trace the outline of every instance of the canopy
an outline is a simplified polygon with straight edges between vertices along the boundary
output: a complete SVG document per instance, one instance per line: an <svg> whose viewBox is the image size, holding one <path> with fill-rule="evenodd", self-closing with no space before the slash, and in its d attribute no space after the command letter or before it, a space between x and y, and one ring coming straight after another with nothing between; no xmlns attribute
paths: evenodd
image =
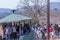
<svg viewBox="0 0 60 40"><path fill-rule="evenodd" d="M32 18L21 15L17 14L10 14L10 15L6 17L1 19L0 22L1 23L7 23L12 22L16 22L24 20L28 20L32 19Z"/></svg>

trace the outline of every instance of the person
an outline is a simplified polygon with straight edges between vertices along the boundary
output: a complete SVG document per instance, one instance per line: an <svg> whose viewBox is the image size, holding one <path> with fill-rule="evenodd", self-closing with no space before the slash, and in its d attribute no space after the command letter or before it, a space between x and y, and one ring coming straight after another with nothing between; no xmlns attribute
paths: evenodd
<svg viewBox="0 0 60 40"><path fill-rule="evenodd" d="M31 30L30 25L28 24L24 24L24 25L23 29L25 33L29 33Z"/></svg>
<svg viewBox="0 0 60 40"><path fill-rule="evenodd" d="M50 24L49 31L50 37L52 40L54 35L53 31L52 26Z"/></svg>
<svg viewBox="0 0 60 40"><path fill-rule="evenodd" d="M17 38L19 39L20 34L19 31L20 28L19 25L16 25L16 26Z"/></svg>
<svg viewBox="0 0 60 40"><path fill-rule="evenodd" d="M0 40L4 38L4 34L3 29L1 23L0 25Z"/></svg>
<svg viewBox="0 0 60 40"><path fill-rule="evenodd" d="M55 24L51 24L53 30L52 30L55 34L54 25Z"/></svg>
<svg viewBox="0 0 60 40"><path fill-rule="evenodd" d="M35 38L38 38L37 28L34 28L34 29L35 35L34 33Z"/></svg>
<svg viewBox="0 0 60 40"><path fill-rule="evenodd" d="M5 30L5 35L7 40L10 38L9 31L9 27L10 26L6 25Z"/></svg>
<svg viewBox="0 0 60 40"><path fill-rule="evenodd" d="M21 27L19 31L20 36L26 35L24 33L24 32L23 28Z"/></svg>
<svg viewBox="0 0 60 40"><path fill-rule="evenodd" d="M35 26L38 30L40 28L40 24L37 22L35 25Z"/></svg>
<svg viewBox="0 0 60 40"><path fill-rule="evenodd" d="M12 30L13 38L17 38L16 28L13 24L12 26Z"/></svg>
<svg viewBox="0 0 60 40"><path fill-rule="evenodd" d="M13 31L12 29L12 25L9 25L9 34L10 38L9 39L11 40L11 35Z"/></svg>
<svg viewBox="0 0 60 40"><path fill-rule="evenodd" d="M45 37L45 33L44 28L41 28L40 30L42 34L42 39L45 40L46 38Z"/></svg>
<svg viewBox="0 0 60 40"><path fill-rule="evenodd" d="M10 27L11 34L10 35L10 39L16 39L17 37L16 28L14 24L13 23Z"/></svg>
<svg viewBox="0 0 60 40"><path fill-rule="evenodd" d="M13 32L16 32L16 29L14 25L12 27Z"/></svg>
<svg viewBox="0 0 60 40"><path fill-rule="evenodd" d="M22 24L19 24L19 27L17 31L18 31L17 39L18 38L19 40L19 37L24 35L23 28L22 29Z"/></svg>
<svg viewBox="0 0 60 40"><path fill-rule="evenodd" d="M45 23L43 26L44 31L46 32L47 27Z"/></svg>
<svg viewBox="0 0 60 40"><path fill-rule="evenodd" d="M60 32L60 23L58 26L58 36Z"/></svg>
<svg viewBox="0 0 60 40"><path fill-rule="evenodd" d="M57 35L59 35L58 28L58 25L56 23L54 26L55 34ZM58 34L57 34L57 33L58 33Z"/></svg>
<svg viewBox="0 0 60 40"><path fill-rule="evenodd" d="M18 35L19 33L19 27L20 29L19 25L16 25L16 31Z"/></svg>

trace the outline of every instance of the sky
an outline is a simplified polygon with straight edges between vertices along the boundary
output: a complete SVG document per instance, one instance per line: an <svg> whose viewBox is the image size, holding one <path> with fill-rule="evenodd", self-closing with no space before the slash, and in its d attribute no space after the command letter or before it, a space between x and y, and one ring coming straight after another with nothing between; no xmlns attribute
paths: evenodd
<svg viewBox="0 0 60 40"><path fill-rule="evenodd" d="M16 9L19 2L19 0L0 0L0 8L7 8L12 9ZM51 2L60 2L59 0L51 0Z"/></svg>
<svg viewBox="0 0 60 40"><path fill-rule="evenodd" d="M7 8L12 9L16 9L17 3L18 5L19 0L0 0L0 8Z"/></svg>

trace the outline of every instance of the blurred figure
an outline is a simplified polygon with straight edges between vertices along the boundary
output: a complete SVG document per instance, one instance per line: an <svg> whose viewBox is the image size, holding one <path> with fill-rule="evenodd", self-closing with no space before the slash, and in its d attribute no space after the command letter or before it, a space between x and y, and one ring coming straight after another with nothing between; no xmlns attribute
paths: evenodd
<svg viewBox="0 0 60 40"><path fill-rule="evenodd" d="M54 24L51 24L53 31L52 29L53 33L55 33L54 26Z"/></svg>
<svg viewBox="0 0 60 40"><path fill-rule="evenodd" d="M19 32L20 36L21 36L25 35L23 29L22 24L20 24Z"/></svg>
<svg viewBox="0 0 60 40"><path fill-rule="evenodd" d="M16 28L13 24L12 27L13 33L17 32L16 31Z"/></svg>
<svg viewBox="0 0 60 40"><path fill-rule="evenodd" d="M1 23L0 25L0 40L4 38L4 34L3 29Z"/></svg>
<svg viewBox="0 0 60 40"><path fill-rule="evenodd" d="M40 30L42 35L42 39L45 40L46 39L45 35L45 31L44 28L41 28Z"/></svg>
<svg viewBox="0 0 60 40"><path fill-rule="evenodd" d="M19 25L16 25L16 30L19 35L19 27L20 29Z"/></svg>
<svg viewBox="0 0 60 40"><path fill-rule="evenodd" d="M46 33L47 28L46 24L44 24L43 27L43 28Z"/></svg>
<svg viewBox="0 0 60 40"><path fill-rule="evenodd" d="M23 30L24 32L24 34L28 33L32 30L31 29L29 24L24 24Z"/></svg>
<svg viewBox="0 0 60 40"><path fill-rule="evenodd" d="M38 21L35 25L35 26L38 30L40 27L40 25Z"/></svg>
<svg viewBox="0 0 60 40"><path fill-rule="evenodd" d="M58 26L58 37L60 34L60 23Z"/></svg>
<svg viewBox="0 0 60 40"><path fill-rule="evenodd" d="M12 26L12 30L13 38L16 39L17 37L16 28L13 24Z"/></svg>
<svg viewBox="0 0 60 40"><path fill-rule="evenodd" d="M54 35L52 26L50 25L49 29L50 39L53 39Z"/></svg>
<svg viewBox="0 0 60 40"><path fill-rule="evenodd" d="M36 37L34 38L38 38L37 28L34 28L35 35Z"/></svg>
<svg viewBox="0 0 60 40"><path fill-rule="evenodd" d="M19 30L20 32L20 28L19 25L16 25L16 28L17 36L18 40L20 36Z"/></svg>
<svg viewBox="0 0 60 40"><path fill-rule="evenodd" d="M60 35L56 33L59 33L58 30L58 25L56 23L54 26L55 34L58 35Z"/></svg>
<svg viewBox="0 0 60 40"><path fill-rule="evenodd" d="M7 40L10 39L9 27L9 25L6 25L5 29L5 33L6 37Z"/></svg>

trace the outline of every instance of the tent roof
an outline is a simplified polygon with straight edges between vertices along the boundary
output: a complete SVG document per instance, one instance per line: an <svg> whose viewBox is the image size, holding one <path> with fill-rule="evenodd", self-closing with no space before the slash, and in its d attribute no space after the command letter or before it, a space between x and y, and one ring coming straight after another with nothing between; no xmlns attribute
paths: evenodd
<svg viewBox="0 0 60 40"><path fill-rule="evenodd" d="M24 20L28 20L32 19L32 18L21 15L17 14L10 14L10 15L0 20L0 23L7 23L12 22L16 22Z"/></svg>

